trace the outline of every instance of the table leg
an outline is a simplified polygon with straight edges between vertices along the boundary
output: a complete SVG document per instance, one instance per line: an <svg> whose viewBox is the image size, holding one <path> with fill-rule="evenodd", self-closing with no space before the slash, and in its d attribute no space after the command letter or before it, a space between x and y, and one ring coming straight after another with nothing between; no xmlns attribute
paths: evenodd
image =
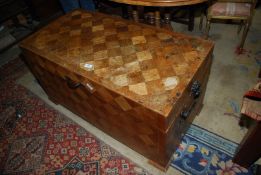
<svg viewBox="0 0 261 175"><path fill-rule="evenodd" d="M160 12L158 10L156 11L155 12L155 23L156 27L160 28L160 18L161 20L160 16Z"/></svg>
<svg viewBox="0 0 261 175"><path fill-rule="evenodd" d="M194 27L194 19L195 15L194 12L195 14L194 10L194 6L190 6L192 7L189 7L188 11L189 9L189 14L188 29L189 31L193 31Z"/></svg>
<svg viewBox="0 0 261 175"><path fill-rule="evenodd" d="M243 167L248 168L257 160L260 158L261 154L261 138L260 140L261 132L261 122L255 122L249 129L247 133L242 142L241 142L236 154L235 155L233 159L233 162L238 164Z"/></svg>
<svg viewBox="0 0 261 175"><path fill-rule="evenodd" d="M122 17L125 19L130 19L130 17L128 11L128 6L124 4L122 6Z"/></svg>
<svg viewBox="0 0 261 175"><path fill-rule="evenodd" d="M164 17L165 28L169 30L173 30L173 29L171 25L170 17L170 13L166 13L165 12Z"/></svg>
<svg viewBox="0 0 261 175"><path fill-rule="evenodd" d="M135 22L139 22L139 19L138 12L135 8L135 11L133 8L132 13L133 19Z"/></svg>
<svg viewBox="0 0 261 175"><path fill-rule="evenodd" d="M137 11L139 19L140 22L144 22L144 7L142 6L137 6Z"/></svg>
<svg viewBox="0 0 261 175"><path fill-rule="evenodd" d="M132 10L132 6L130 5L127 6L128 19L132 19L133 17Z"/></svg>

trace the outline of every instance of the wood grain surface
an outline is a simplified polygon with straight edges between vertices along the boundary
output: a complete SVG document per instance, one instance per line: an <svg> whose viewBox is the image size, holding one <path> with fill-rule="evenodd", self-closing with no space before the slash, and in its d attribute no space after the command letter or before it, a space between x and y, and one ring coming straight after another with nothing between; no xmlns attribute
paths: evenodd
<svg viewBox="0 0 261 175"><path fill-rule="evenodd" d="M178 145L183 134L201 108L210 69L212 58L213 43L200 39L141 24L131 22L101 14L77 10L60 18L34 34L21 43L25 60L31 70L51 100L66 107L102 130L155 162L166 169L173 153ZM195 97L192 92L192 88L195 82L200 84L201 96ZM186 111L188 116L182 114Z"/></svg>

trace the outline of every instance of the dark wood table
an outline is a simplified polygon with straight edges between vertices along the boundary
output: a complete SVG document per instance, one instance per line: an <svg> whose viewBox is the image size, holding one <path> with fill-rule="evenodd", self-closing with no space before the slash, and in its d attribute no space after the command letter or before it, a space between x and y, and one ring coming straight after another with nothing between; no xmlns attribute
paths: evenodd
<svg viewBox="0 0 261 175"><path fill-rule="evenodd" d="M116 2L130 5L139 6L162 7L169 7L184 6L197 4L202 3L208 1L206 0L110 0ZM156 27L160 27L161 25L161 23L160 10L156 10L154 15L155 17L155 23ZM170 27L170 18L171 18L169 13L164 13L164 19L162 20L166 26ZM137 10L136 9L132 9L132 16L135 22L139 22L139 14ZM194 22L194 12L193 8L190 8L189 11L190 15L189 20L191 20L191 18ZM192 30L194 26L190 26L189 29ZM192 24L194 24L193 21Z"/></svg>
<svg viewBox="0 0 261 175"><path fill-rule="evenodd" d="M201 3L207 1L205 0L110 0L115 2L122 3L131 5L146 6L164 7L172 7L176 6L191 5Z"/></svg>
<svg viewBox="0 0 261 175"><path fill-rule="evenodd" d="M261 154L261 142L260 138L261 134L261 122L257 122L255 121L253 125L249 129L243 140L242 140L238 149L233 159L233 162L238 164L243 167L248 168L256 161L260 158Z"/></svg>

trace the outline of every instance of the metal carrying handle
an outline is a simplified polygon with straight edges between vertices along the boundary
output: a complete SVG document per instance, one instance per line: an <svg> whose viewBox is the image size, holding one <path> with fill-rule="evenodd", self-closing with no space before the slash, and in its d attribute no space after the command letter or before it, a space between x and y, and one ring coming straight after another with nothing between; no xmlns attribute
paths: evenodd
<svg viewBox="0 0 261 175"><path fill-rule="evenodd" d="M183 118L185 120L189 117L191 112L194 108L196 106L197 100L194 99L196 99L200 96L201 92L200 87L201 87L200 82L196 80L196 81L193 82L190 91L191 89L191 96L193 96L194 100L194 101L190 106L188 109L184 109L180 114L181 118Z"/></svg>
<svg viewBox="0 0 261 175"><path fill-rule="evenodd" d="M69 77L65 76L65 78L64 78L66 82L68 87L72 89L75 89L82 85L91 93L94 93L96 90L94 86L90 83L88 81L84 82L80 83L82 82L76 82L70 79Z"/></svg>
<svg viewBox="0 0 261 175"><path fill-rule="evenodd" d="M78 88L81 84L80 82L76 82L70 79L69 77L65 76L65 78L64 78L66 82L68 87L72 89L74 89Z"/></svg>

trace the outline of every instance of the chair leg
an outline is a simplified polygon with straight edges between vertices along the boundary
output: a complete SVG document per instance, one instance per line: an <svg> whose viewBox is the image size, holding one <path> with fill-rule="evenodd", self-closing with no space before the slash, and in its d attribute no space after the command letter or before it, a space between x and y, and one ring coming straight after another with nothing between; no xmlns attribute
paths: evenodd
<svg viewBox="0 0 261 175"><path fill-rule="evenodd" d="M206 39L208 39L209 35L210 25L210 19L207 19L206 29L205 38Z"/></svg>
<svg viewBox="0 0 261 175"><path fill-rule="evenodd" d="M245 25L242 37L239 47L241 49L243 49L244 44L247 36L247 34L249 30L250 23L251 22L247 21L246 25Z"/></svg>
<svg viewBox="0 0 261 175"><path fill-rule="evenodd" d="M238 27L237 34L239 34L241 30L243 25L243 21L241 19L239 26Z"/></svg>

